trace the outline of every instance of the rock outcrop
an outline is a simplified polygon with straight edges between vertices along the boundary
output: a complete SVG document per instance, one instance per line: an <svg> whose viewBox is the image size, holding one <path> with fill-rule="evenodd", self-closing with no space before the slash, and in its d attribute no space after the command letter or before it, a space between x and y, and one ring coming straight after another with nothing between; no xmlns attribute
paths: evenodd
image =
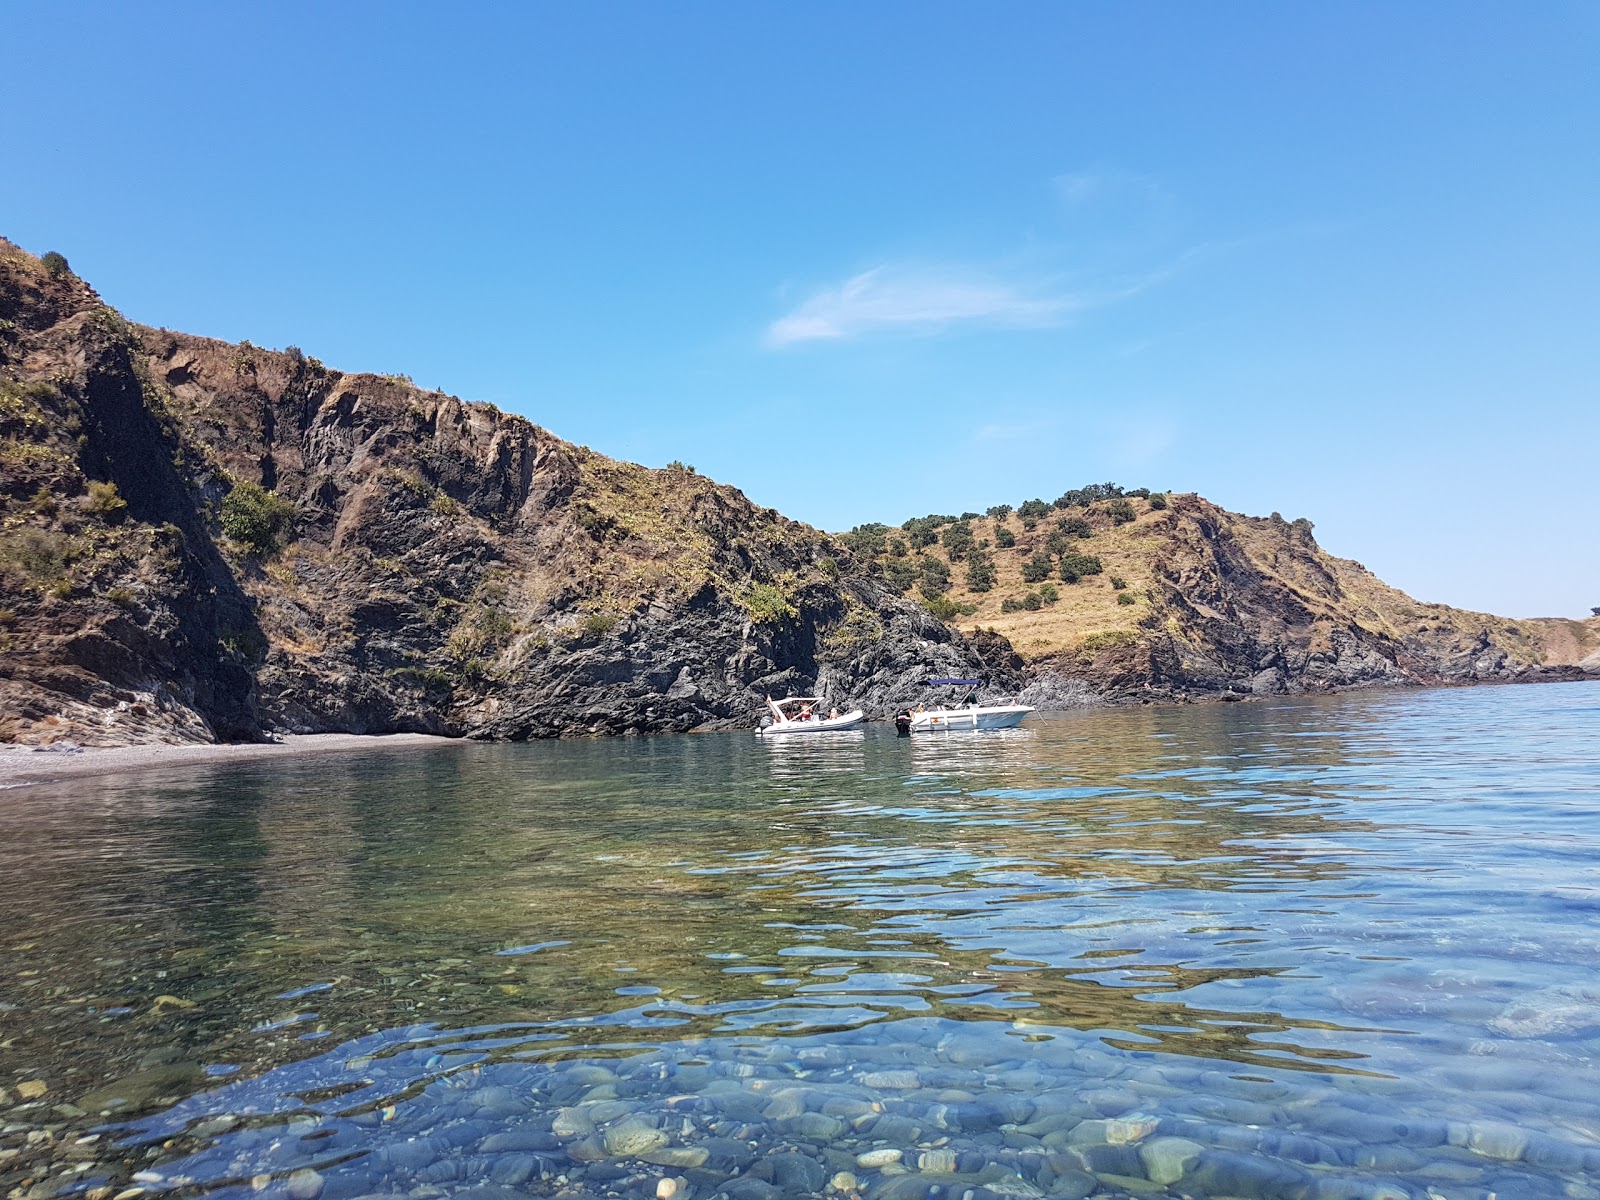
<svg viewBox="0 0 1600 1200"><path fill-rule="evenodd" d="M1415 601L1353 562L1329 555L1316 544L1310 521L1240 516L1194 495L1111 494L1121 489L1104 485L1068 493L1056 507L1031 501L1027 518L1008 510L964 519L932 518L938 540L928 545L927 517L897 531L870 526L843 536L887 578L920 590L922 579L951 580L945 598L970 636L988 628L1009 639L1025 659L1023 699L1042 707L1291 694L1370 686L1430 685L1600 678L1600 620L1514 620ZM970 570L974 557L988 566L980 576Z"/></svg>
<svg viewBox="0 0 1600 1200"><path fill-rule="evenodd" d="M340 374L295 350L277 353L127 324L81 281L0 242L0 739L94 743L255 739L275 731L428 732L509 739L753 725L765 694L812 693L880 715L915 696L928 673L993 675L998 686L1014 686L1005 647L964 637L885 586L832 540L688 469L648 470L569 444L523 419L388 377Z"/></svg>
<svg viewBox="0 0 1600 1200"><path fill-rule="evenodd" d="M928 676L977 676L1042 706L1268 694L1366 685L1589 677L1600 674L1600 622L1513 621L1418 603L1316 547L1308 523L1238 517L1193 496L1084 501L1069 514L969 521L999 587L969 589L957 549L827 536L680 466L654 471L570 444L524 419L387 376L342 374L293 349L275 352L129 324L55 258L48 264L0 240L0 741L102 744L258 739L276 732L427 732L503 739L752 726L765 695L811 694L879 716L918 698ZM1062 581L1060 602L1004 610L1029 561L1069 575L1067 537L1106 560L1100 573ZM956 575L943 612L971 611L953 629L907 593L922 569Z"/></svg>

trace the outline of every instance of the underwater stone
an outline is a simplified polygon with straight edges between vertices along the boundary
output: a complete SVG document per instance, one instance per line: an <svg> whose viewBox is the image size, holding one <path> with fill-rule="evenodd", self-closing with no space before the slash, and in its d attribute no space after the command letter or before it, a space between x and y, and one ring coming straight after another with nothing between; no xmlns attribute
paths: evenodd
<svg viewBox="0 0 1600 1200"><path fill-rule="evenodd" d="M708 1162L711 1153L703 1146L683 1147L663 1146L636 1155L643 1160L657 1165L688 1169L702 1167Z"/></svg>
<svg viewBox="0 0 1600 1200"><path fill-rule="evenodd" d="M789 1132L804 1140L822 1142L832 1141L842 1135L847 1127L842 1120L819 1113L807 1112L794 1119L784 1123Z"/></svg>
<svg viewBox="0 0 1600 1200"><path fill-rule="evenodd" d="M1141 1146L1138 1152L1150 1180L1161 1185L1167 1185L1179 1182L1184 1176L1188 1168L1200 1157L1205 1148L1196 1142L1176 1137L1156 1137Z"/></svg>
<svg viewBox="0 0 1600 1200"><path fill-rule="evenodd" d="M866 1087L883 1090L913 1090L921 1087L921 1079L914 1070L886 1070L880 1071L868 1072L860 1076L860 1083Z"/></svg>
<svg viewBox="0 0 1600 1200"><path fill-rule="evenodd" d="M1477 1155L1508 1161L1520 1160L1528 1144L1529 1132L1510 1124L1481 1122L1469 1124L1465 1147Z"/></svg>
<svg viewBox="0 0 1600 1200"><path fill-rule="evenodd" d="M633 1157L664 1146L671 1140L668 1134L641 1119L630 1119L608 1128L603 1135L605 1149L617 1157Z"/></svg>
<svg viewBox="0 0 1600 1200"><path fill-rule="evenodd" d="M900 1162L904 1154L900 1149L887 1147L870 1150L859 1154L855 1158L856 1165L865 1169L878 1169L891 1164Z"/></svg>

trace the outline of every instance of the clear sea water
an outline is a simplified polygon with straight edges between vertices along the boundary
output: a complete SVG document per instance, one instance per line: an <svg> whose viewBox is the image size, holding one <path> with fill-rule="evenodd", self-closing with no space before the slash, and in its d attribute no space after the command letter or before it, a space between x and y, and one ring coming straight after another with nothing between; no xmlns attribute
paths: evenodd
<svg viewBox="0 0 1600 1200"><path fill-rule="evenodd" d="M1600 685L1568 684L1379 694L1035 717L1018 730L896 739L888 729L767 743L747 734L453 747L131 775L0 792L0 1185L17 1197L199 1194L312 1200L367 1196L851 1197L885 1200L1106 1195L1375 1200L1600 1196Z"/></svg>

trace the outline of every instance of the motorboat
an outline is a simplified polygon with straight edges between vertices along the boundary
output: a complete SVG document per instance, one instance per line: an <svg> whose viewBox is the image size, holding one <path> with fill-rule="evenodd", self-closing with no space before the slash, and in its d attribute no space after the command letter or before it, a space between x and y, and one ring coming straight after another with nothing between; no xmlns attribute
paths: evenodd
<svg viewBox="0 0 1600 1200"><path fill-rule="evenodd" d="M932 732L1001 729L1016 727L1035 708L1022 704L981 705L977 701L977 688L981 686L982 680L937 679L929 681L930 686L959 686L967 689L963 699L954 704L931 708L920 708L910 713L910 731L915 732Z"/></svg>
<svg viewBox="0 0 1600 1200"><path fill-rule="evenodd" d="M769 696L766 701L770 712L762 718L758 734L764 736L827 732L849 729L862 723L865 719L864 711L857 709L843 714L820 716L821 701L815 697L792 697L775 701Z"/></svg>

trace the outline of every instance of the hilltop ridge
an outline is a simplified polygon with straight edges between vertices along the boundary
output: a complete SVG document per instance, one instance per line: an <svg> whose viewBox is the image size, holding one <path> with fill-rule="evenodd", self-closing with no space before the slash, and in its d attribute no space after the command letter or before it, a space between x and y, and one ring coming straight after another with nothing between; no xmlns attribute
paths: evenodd
<svg viewBox="0 0 1600 1200"><path fill-rule="evenodd" d="M1511 619L1416 601L1351 560L1330 556L1315 541L1311 521L1234 514L1194 494L1168 494L1101 484L1070 490L1051 503L1036 499L974 513L913 518L896 527L865 525L839 537L889 581L964 630L988 629L1008 639L1024 662L1032 698L1048 704L1074 699L1194 698L1220 694L1266 695L1387 684L1444 684L1589 677L1600 672L1600 619Z"/></svg>
<svg viewBox="0 0 1600 1200"><path fill-rule="evenodd" d="M1316 547L1308 523L1238 517L1197 498L1089 489L1017 510L826 535L678 464L656 471L568 443L532 422L391 376L340 373L293 347L277 352L128 323L56 254L39 259L0 239L0 741L103 744L257 739L277 733L409 731L508 739L752 726L764 696L809 693L880 716L920 697L926 677L982 675L991 693L1019 692L1041 706L1258 694L1366 685L1586 677L1600 670L1600 622L1515 622L1418 603Z"/></svg>
<svg viewBox="0 0 1600 1200"><path fill-rule="evenodd" d="M342 374L293 348L279 352L129 324L61 263L53 265L0 241L0 739L89 742L248 740L273 732L427 732L506 738L752 725L764 695L815 691L829 702L851 699L880 712L914 697L925 672L1011 675L986 641L960 635L862 569L833 540L687 468L651 470L572 445L527 420L387 376Z"/></svg>

